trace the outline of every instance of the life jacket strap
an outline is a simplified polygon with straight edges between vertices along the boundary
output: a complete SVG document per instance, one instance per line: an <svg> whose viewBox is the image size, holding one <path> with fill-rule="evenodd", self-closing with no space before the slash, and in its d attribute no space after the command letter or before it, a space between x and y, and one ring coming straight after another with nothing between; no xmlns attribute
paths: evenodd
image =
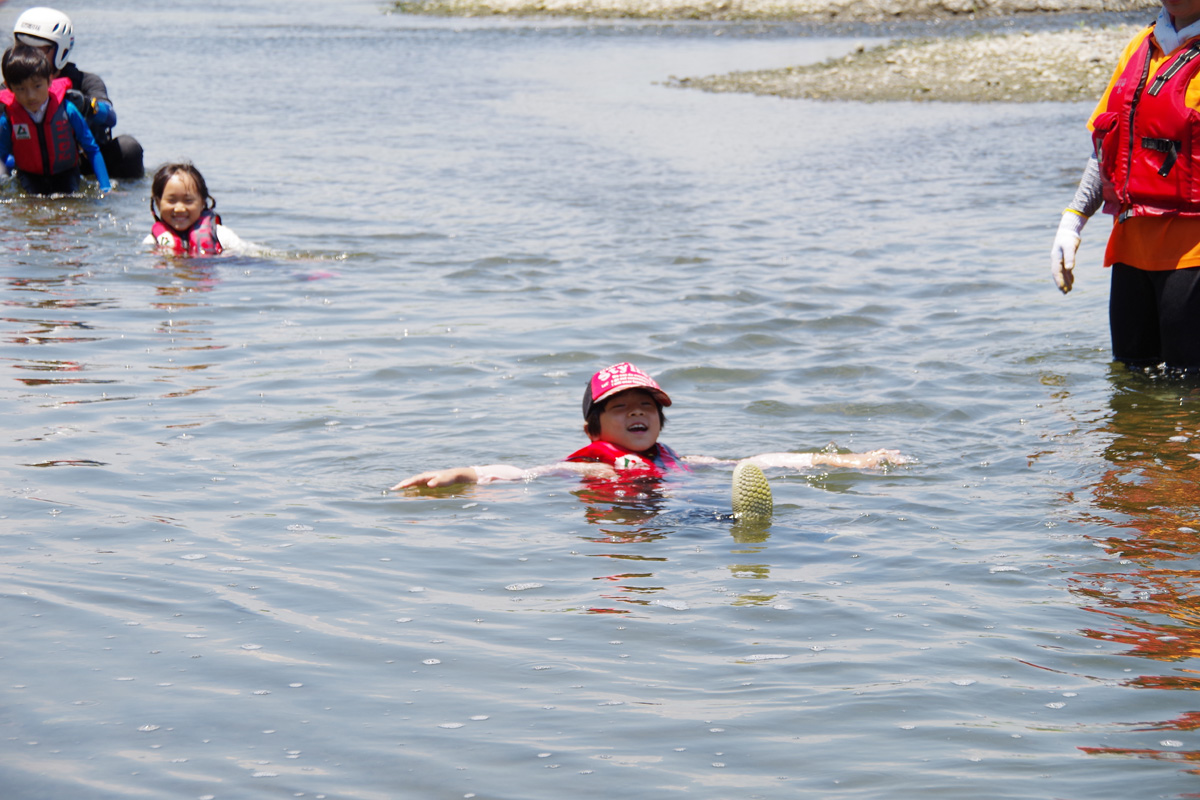
<svg viewBox="0 0 1200 800"><path fill-rule="evenodd" d="M1150 95L1157 95L1168 81L1184 67L1200 54L1200 42L1194 42L1187 50L1180 54L1170 66L1156 77L1148 90Z"/></svg>
<svg viewBox="0 0 1200 800"><path fill-rule="evenodd" d="M1142 147L1149 150L1165 153L1166 157L1158 172L1161 177L1166 177L1176 162L1180 151L1181 142L1168 139L1144 137L1142 141Z"/></svg>

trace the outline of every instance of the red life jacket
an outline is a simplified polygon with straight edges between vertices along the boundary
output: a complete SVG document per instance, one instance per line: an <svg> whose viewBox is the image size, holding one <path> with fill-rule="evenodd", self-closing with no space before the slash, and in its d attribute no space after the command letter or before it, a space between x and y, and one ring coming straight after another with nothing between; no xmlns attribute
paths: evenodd
<svg viewBox="0 0 1200 800"><path fill-rule="evenodd" d="M689 471L682 458L665 444L658 443L650 450L639 453L605 441L595 441L568 456L565 461L607 463L623 473L632 473L636 477L661 477L669 471Z"/></svg>
<svg viewBox="0 0 1200 800"><path fill-rule="evenodd" d="M10 122L13 156L18 170L31 174L50 175L62 173L79 166L78 147L67 113L66 92L73 86L68 78L58 78L50 82L48 104L41 124L35 123L25 108L18 103L12 91L6 88L0 91L0 101L4 106Z"/></svg>
<svg viewBox="0 0 1200 800"><path fill-rule="evenodd" d="M1093 140L1103 182L1104 211L1116 215L1119 222L1131 216L1200 216L1200 113L1185 104L1187 87L1200 70L1200 38L1193 39L1150 79L1151 35L1146 35L1114 84L1104 111L1093 122Z"/></svg>
<svg viewBox="0 0 1200 800"><path fill-rule="evenodd" d="M186 240L176 231L158 219L152 228L152 234L158 247L164 250L169 248L172 254L180 256L205 257L221 253L223 249L218 238L216 227L220 222L220 217L209 209L205 209L194 224L188 229Z"/></svg>

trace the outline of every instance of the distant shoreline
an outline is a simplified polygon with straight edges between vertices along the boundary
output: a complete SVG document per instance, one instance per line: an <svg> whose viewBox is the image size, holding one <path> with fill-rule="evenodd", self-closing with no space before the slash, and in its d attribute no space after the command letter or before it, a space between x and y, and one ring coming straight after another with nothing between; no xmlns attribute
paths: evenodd
<svg viewBox="0 0 1200 800"><path fill-rule="evenodd" d="M722 75L669 78L668 86L715 92L734 92L818 100L986 102L1073 102L1098 100L1124 46L1139 27L1135 25L1094 26L1085 24L1061 30L996 33L1002 18L1057 20L1067 15L1144 12L1144 24L1150 21L1160 4L1143 0L814 0L400 0L394 4L397 12L449 16L568 17L609 19L798 22L814 24L890 23L951 21L954 32L940 38L898 39L882 47L865 49L818 64ZM993 32L960 35L974 24Z"/></svg>
<svg viewBox="0 0 1200 800"><path fill-rule="evenodd" d="M1156 9L1159 4L1151 0L396 0L393 4L395 12L447 16L489 16L496 15L530 17L544 16L673 20L696 20L815 21L819 22L882 21L900 19L992 18L1010 15L1120 12Z"/></svg>
<svg viewBox="0 0 1200 800"><path fill-rule="evenodd" d="M858 50L842 58L811 65L692 78L672 78L668 85L714 92L736 92L794 98L869 101L1015 102L1071 102L1099 100L1123 48L1139 27L1124 25L1105 28L1080 28L1058 31L980 35L945 39L903 40L881 47Z"/></svg>

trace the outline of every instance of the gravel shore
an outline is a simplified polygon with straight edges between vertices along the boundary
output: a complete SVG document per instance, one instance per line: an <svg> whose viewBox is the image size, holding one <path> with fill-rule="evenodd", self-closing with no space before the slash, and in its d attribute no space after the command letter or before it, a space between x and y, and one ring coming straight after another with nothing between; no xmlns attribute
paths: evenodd
<svg viewBox="0 0 1200 800"><path fill-rule="evenodd" d="M884 47L865 49L820 64L724 75L672 78L666 83L672 87L828 100L988 102L1065 102L1097 99L1105 87L1121 51L1138 27L1131 25L1096 27L1079 25L1071 29L941 36L937 38L894 41ZM452 16L487 16L612 18L725 21L800 22L815 24L891 23L918 20L952 20L955 31L969 30L972 19L994 29L1000 20L1058 19L1067 14L1099 14L1109 12L1135 12L1148 23L1159 6L1152 0L841 0L398 0L394 5L397 12Z"/></svg>
<svg viewBox="0 0 1200 800"><path fill-rule="evenodd" d="M1125 25L1098 29L1087 28L998 35L980 35L957 39L901 41L879 48L861 49L844 57L813 65L694 78L673 78L668 85L717 92L741 92L775 96L832 100L986 102L1097 101L1105 87L1121 51L1139 27Z"/></svg>

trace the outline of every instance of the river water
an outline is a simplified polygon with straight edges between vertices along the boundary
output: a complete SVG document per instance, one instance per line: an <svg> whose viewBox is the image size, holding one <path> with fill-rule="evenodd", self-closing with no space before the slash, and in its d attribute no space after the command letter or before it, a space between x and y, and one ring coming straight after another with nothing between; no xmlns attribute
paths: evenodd
<svg viewBox="0 0 1200 800"><path fill-rule="evenodd" d="M819 33L749 26L412 19L364 2L221 0L201 6L117 0L73 13L79 65L107 78L124 130L143 140L149 165L188 156L203 170L226 224L265 249L261 255L175 262L146 253L149 181L122 181L113 196L37 200L0 190L2 350L0 794L5 800L165 798L957 798L1189 797L1200 791L1197 687L1198 419L1196 386L1125 373L1108 358L1102 219L1086 230L1076 291L1062 298L1048 277L1048 245L1086 157L1085 105L840 104L703 93L667 87L668 78L812 62L878 39L879 31ZM731 457L781 450L898 448L914 463L881 471L772 472L777 513L767 528L730 524L727 468L707 467L638 494L595 493L566 478L399 495L384 489L414 471L473 463L550 463L582 444L578 400L593 370L628 359L653 373L674 398L664 439L681 452Z"/></svg>

